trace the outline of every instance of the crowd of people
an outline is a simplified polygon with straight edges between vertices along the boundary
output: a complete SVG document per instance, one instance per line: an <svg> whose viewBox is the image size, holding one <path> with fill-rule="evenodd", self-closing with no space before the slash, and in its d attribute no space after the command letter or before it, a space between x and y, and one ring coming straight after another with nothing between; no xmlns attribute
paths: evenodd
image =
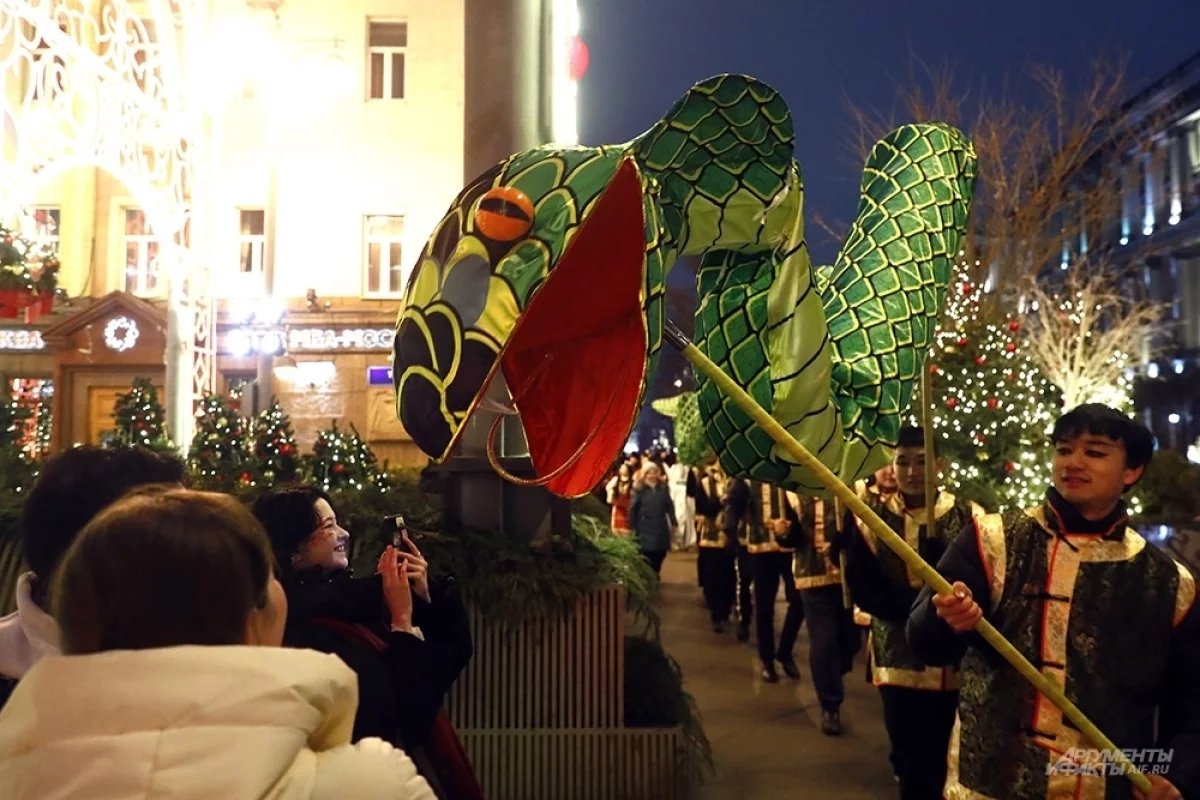
<svg viewBox="0 0 1200 800"><path fill-rule="evenodd" d="M347 539L328 495L312 486L293 486L266 493L249 509L230 496L184 489L184 466L177 457L138 448L84 446L63 452L44 465L24 504L20 522L25 561L31 569L17 582L17 611L0 621L0 796L17 800L54 797L343 798L482 799L482 792L441 703L472 656L472 640L462 599L453 577L435 579L410 532L398 526L372 577L350 576Z"/></svg>
<svg viewBox="0 0 1200 800"><path fill-rule="evenodd" d="M1200 798L1200 612L1195 611L1196 584L1192 572L1133 530L1124 498L1141 477L1156 447L1150 430L1113 408L1089 403L1062 415L1053 427L1052 485L1038 508L996 515L935 485L933 497L926 497L926 470L940 477L946 467L936 453L926 453L922 428L901 428L891 464L857 487L859 496L878 517L954 585L953 595L939 596L858 517L835 501L799 496L768 485L727 476L715 460L690 467L681 482L685 504L661 496L639 502L640 491L658 491L664 456L630 457L607 488L615 528L635 537L657 571L682 506L693 514L699 552L697 578L716 633L723 633L734 618L740 643L755 635L762 681L778 682L777 666L793 681L801 677L792 652L802 625L809 631L809 666L821 711L821 730L838 736L845 680L859 651L865 650L867 676L878 690L901 800L1031 800L1035 798ZM1142 753L1152 790L1145 794L1112 767L1112 754L1102 751L972 630L985 618L1054 683L1118 746ZM774 614L781 582L787 609L777 637Z"/></svg>

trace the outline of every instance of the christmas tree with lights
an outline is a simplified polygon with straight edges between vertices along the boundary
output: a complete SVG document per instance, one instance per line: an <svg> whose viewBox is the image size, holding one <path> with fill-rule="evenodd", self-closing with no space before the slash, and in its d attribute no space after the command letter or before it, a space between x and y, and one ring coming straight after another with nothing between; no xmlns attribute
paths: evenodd
<svg viewBox="0 0 1200 800"><path fill-rule="evenodd" d="M273 397L271 406L264 410L256 417L253 427L253 448L257 471L256 481L259 485L267 487L280 483L292 482L297 478L299 469L299 457L293 429L289 417Z"/></svg>
<svg viewBox="0 0 1200 800"><path fill-rule="evenodd" d="M386 472L379 470L377 458L351 424L349 433L340 431L335 420L329 429L319 433L313 447L313 452L308 462L308 472L311 480L328 491L352 489L361 490L372 488L387 490L388 484Z"/></svg>
<svg viewBox="0 0 1200 800"><path fill-rule="evenodd" d="M31 484L36 472L35 466L25 453L26 445L25 441L27 421L31 413L30 409L11 399L0 403L0 496L0 502L6 505L9 498L19 495Z"/></svg>
<svg viewBox="0 0 1200 800"><path fill-rule="evenodd" d="M117 440L124 444L136 445L157 450L167 450L173 447L167 436L165 422L165 410L159 399L157 390L148 378L140 377L134 379L131 392L118 396L114 405L114 414L116 425Z"/></svg>
<svg viewBox="0 0 1200 800"><path fill-rule="evenodd" d="M1043 374L1023 347L1022 320L1012 315L989 319L983 312L981 288L963 280L947 294L945 315L936 335L930 364L933 403L931 411L941 456L947 460L943 483L947 489L984 506L988 511L1004 511L1037 506L1049 485L1051 450L1048 435L1060 406L1060 392ZM914 393L911 422L919 425L923 417L923 401L919 390Z"/></svg>
<svg viewBox="0 0 1200 800"><path fill-rule="evenodd" d="M254 478L246 451L246 435L244 421L230 401L223 396L211 394L204 397L196 413L197 421L196 431L189 452L189 464L194 487L203 490L230 492L253 484Z"/></svg>

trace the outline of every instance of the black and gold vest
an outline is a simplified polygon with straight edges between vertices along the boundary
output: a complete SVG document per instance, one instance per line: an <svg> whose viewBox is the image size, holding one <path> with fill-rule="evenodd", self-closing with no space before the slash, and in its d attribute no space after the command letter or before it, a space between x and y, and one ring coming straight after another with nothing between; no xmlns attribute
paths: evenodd
<svg viewBox="0 0 1200 800"><path fill-rule="evenodd" d="M829 558L826 551L832 533L837 530L837 503L816 498L801 498L789 492L788 497L798 508L802 533L801 544L796 547L793 559L793 573L796 588L803 590L841 583L841 571Z"/></svg>
<svg viewBox="0 0 1200 800"><path fill-rule="evenodd" d="M891 623L872 616L869 644L874 684L938 691L950 691L958 689L958 676L956 667L929 667L918 660L907 645L904 623ZM915 550L924 555L935 547L928 538L926 509L907 510L901 494L895 493L881 499L875 494L864 501ZM982 514L980 507L959 499L949 492L940 492L935 503L935 537L941 545L935 549L940 553L958 536L976 514ZM920 589L924 583L898 555L881 543L860 519L858 526L865 540L878 559L883 572L897 585Z"/></svg>
<svg viewBox="0 0 1200 800"><path fill-rule="evenodd" d="M984 516L978 523L979 548L991 588L992 624L1027 658L1062 689L1092 722L1122 749L1154 747L1154 715L1167 662L1172 631L1190 610L1196 595L1195 579L1187 569L1128 528L1110 539L1095 534L1057 536L1042 507L1026 512ZM1130 797L1126 778L1082 775L1049 769L1070 748L1094 748L1066 717L992 650L971 647L962 660L959 713L951 737L945 797L984 800L1008 798ZM1106 781L1122 782L1118 793Z"/></svg>
<svg viewBox="0 0 1200 800"><path fill-rule="evenodd" d="M724 549L727 545L727 539L721 524L720 513L716 516L697 514L696 521L699 547ZM717 504L721 502L725 488L723 481L710 474L706 474L698 479L700 487L710 500Z"/></svg>
<svg viewBox="0 0 1200 800"><path fill-rule="evenodd" d="M743 543L747 551L753 554L782 552L791 553L792 548L779 545L771 524L771 520L786 519L786 506L788 502L788 492L774 485L754 481L749 484L750 492L745 529L745 539Z"/></svg>

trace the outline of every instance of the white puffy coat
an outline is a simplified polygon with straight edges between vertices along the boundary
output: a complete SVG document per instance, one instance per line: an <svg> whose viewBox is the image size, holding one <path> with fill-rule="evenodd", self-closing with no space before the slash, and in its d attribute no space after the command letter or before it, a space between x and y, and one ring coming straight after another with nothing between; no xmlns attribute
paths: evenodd
<svg viewBox="0 0 1200 800"><path fill-rule="evenodd" d="M0 796L9 800L124 800L128 798L322 800L337 798L433 800L433 794L406 754L377 739L349 745L357 701L357 676L336 657L307 650L259 647L179 647L44 658L24 676L0 716Z"/></svg>

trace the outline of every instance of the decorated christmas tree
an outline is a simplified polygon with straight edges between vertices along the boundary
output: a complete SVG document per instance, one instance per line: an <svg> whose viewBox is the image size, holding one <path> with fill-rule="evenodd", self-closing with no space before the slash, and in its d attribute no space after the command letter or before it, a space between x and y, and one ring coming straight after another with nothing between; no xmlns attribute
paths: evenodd
<svg viewBox="0 0 1200 800"><path fill-rule="evenodd" d="M932 383L932 416L941 454L946 460L945 487L993 512L1036 506L1050 482L1050 450L1048 435L1060 405L1059 390L1045 378L1024 348L1021 320L1014 315L984 315L981 288L966 281L958 283L947 295L946 313L938 330L930 364ZM923 401L919 390L913 396L911 423L919 425L923 418Z"/></svg>
<svg viewBox="0 0 1200 800"><path fill-rule="evenodd" d="M140 377L134 379L131 392L118 396L114 405L114 412L117 440L122 443L141 446L158 450L166 450L173 447L167 436L165 421L165 410L158 397L158 393L149 378Z"/></svg>
<svg viewBox="0 0 1200 800"><path fill-rule="evenodd" d="M273 399L271 406L264 410L256 417L253 427L253 447L256 472L256 483L263 487L296 480L299 469L299 454L290 420L277 400Z"/></svg>
<svg viewBox="0 0 1200 800"><path fill-rule="evenodd" d="M351 424L349 433L340 431L335 420L330 429L320 432L314 444L313 451L308 463L308 472L311 480L327 490L364 489L371 488L388 489L387 474L379 469L376 457Z"/></svg>
<svg viewBox="0 0 1200 800"><path fill-rule="evenodd" d="M210 394L203 399L197 412L197 428L189 452L189 465L195 489L229 492L253 484L253 474L249 471L251 464L246 452L246 437L244 420L226 397Z"/></svg>
<svg viewBox="0 0 1200 800"><path fill-rule="evenodd" d="M31 413L29 409L17 402L10 399L0 402L0 496L0 504L4 504L20 495L31 482L35 474L35 466L25 453L25 441L27 421Z"/></svg>
<svg viewBox="0 0 1200 800"><path fill-rule="evenodd" d="M32 322L42 314L51 312L57 289L59 264L56 253L47 246L23 238L18 232L0 225L0 317L15 318L24 314L27 323Z"/></svg>

